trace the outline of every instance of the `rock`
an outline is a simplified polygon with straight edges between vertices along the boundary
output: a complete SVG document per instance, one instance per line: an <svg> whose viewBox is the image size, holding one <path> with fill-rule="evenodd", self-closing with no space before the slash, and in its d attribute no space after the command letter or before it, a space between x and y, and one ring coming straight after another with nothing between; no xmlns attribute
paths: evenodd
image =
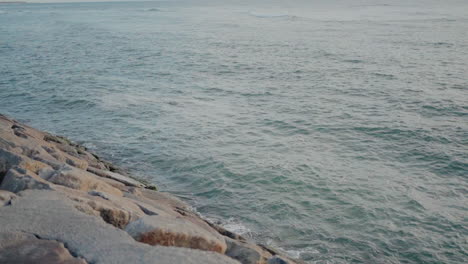
<svg viewBox="0 0 468 264"><path fill-rule="evenodd" d="M238 241L230 238L226 238L227 247L226 254L228 256L239 261L240 263L245 264L260 264L265 263L266 258L261 254L266 254L260 248L242 241Z"/></svg>
<svg viewBox="0 0 468 264"><path fill-rule="evenodd" d="M155 216L146 216L129 224L125 229L132 237L141 242L152 245L183 247L224 253L226 249L226 244L223 237L214 235L206 230L181 217L177 218L157 215Z"/></svg>
<svg viewBox="0 0 468 264"><path fill-rule="evenodd" d="M274 256L268 260L267 264L293 264L293 262L286 261L286 260L278 256Z"/></svg>
<svg viewBox="0 0 468 264"><path fill-rule="evenodd" d="M81 190L86 192L93 191L97 191L114 195L123 196L121 191L98 179L92 174L86 171L75 168L70 166L64 165L62 168L56 171L50 176L45 179L53 183L68 187L74 189Z"/></svg>
<svg viewBox="0 0 468 264"><path fill-rule="evenodd" d="M26 169L35 173L40 170L49 166L43 163L29 158L13 152L5 150L0 148L0 174L4 174L11 168L15 166L20 168Z"/></svg>
<svg viewBox="0 0 468 264"><path fill-rule="evenodd" d="M86 193L76 190L71 190L65 187L57 186L54 188L63 193L73 201L76 203L75 207L81 211L87 214L101 217L106 222L113 225L118 228L123 229L129 222L134 221L146 215L167 215L167 213L142 202L133 200L128 198L95 191L93 191Z"/></svg>
<svg viewBox="0 0 468 264"><path fill-rule="evenodd" d="M89 152L85 148L64 138L39 131L0 115L0 263L65 263L72 264L95 263L150 263L166 264L178 263L231 264L238 263L234 258L245 264L265 264L284 263L295 263L279 255L270 248L256 245L239 236L205 220L184 202L170 194L154 191L155 187L130 178L125 171ZM224 252L227 256L218 254Z"/></svg>
<svg viewBox="0 0 468 264"><path fill-rule="evenodd" d="M0 247L0 263L18 263L53 264L87 264L83 259L73 257L70 253L64 246L62 243L55 241L39 239L32 235L23 235L20 233L6 234L0 235L0 239L7 240L8 244Z"/></svg>
<svg viewBox="0 0 468 264"><path fill-rule="evenodd" d="M0 190L0 206L2 206L9 205L13 199L15 199L17 196L13 193L8 191Z"/></svg>
<svg viewBox="0 0 468 264"><path fill-rule="evenodd" d="M94 209L100 212L100 215L104 221L115 226L116 227L122 229L126 227L127 226L131 219L131 215L128 211L120 210L116 208L112 207L94 206L90 206Z"/></svg>
<svg viewBox="0 0 468 264"><path fill-rule="evenodd" d="M246 239L242 236L234 233L218 225L217 225L205 220L205 221L209 226L215 230L220 234L229 238L240 241L246 241Z"/></svg>
<svg viewBox="0 0 468 264"><path fill-rule="evenodd" d="M85 170L88 168L88 162L85 160L76 157L66 152L63 152L61 148L51 145L41 145L42 149L44 150L51 156L61 163L65 163L74 167ZM38 155L33 159L40 159L45 155Z"/></svg>
<svg viewBox="0 0 468 264"><path fill-rule="evenodd" d="M144 184L129 177L114 172L101 170L96 168L90 167L89 166L88 171L99 176L109 178L122 183L128 186L137 187L144 187Z"/></svg>
<svg viewBox="0 0 468 264"><path fill-rule="evenodd" d="M220 238L219 239L224 241L224 237L214 228L215 225L210 224L199 216L190 206L176 197L168 193L160 192L139 188L128 188L128 190L124 195L132 200L141 202L156 209L160 215L163 212L178 219L183 219L184 221L189 222L200 229L204 229L204 231L210 233L211 236Z"/></svg>
<svg viewBox="0 0 468 264"><path fill-rule="evenodd" d="M64 195L55 191L33 190L23 191L12 206L0 207L0 233L17 232L34 233L42 239L59 241L67 245L67 249L75 256L84 259L89 263L102 264L153 264L172 264L176 263L191 264L234 264L238 262L228 257L212 252L183 248L151 246L137 242L124 231L107 224L99 218L82 213L75 209L73 202Z"/></svg>
<svg viewBox="0 0 468 264"><path fill-rule="evenodd" d="M130 221L134 221L145 215L144 213L137 205L123 201L116 202L116 197L99 192L93 191L88 194L84 194L80 192L77 191L73 192L67 192L66 195L76 203L75 208L87 214L101 217L105 222L123 230ZM98 197L91 197L96 196Z"/></svg>
<svg viewBox="0 0 468 264"><path fill-rule="evenodd" d="M101 192L95 191L91 191L87 193L90 195L95 196L96 196L100 197L106 200L110 200L110 197L106 194Z"/></svg>
<svg viewBox="0 0 468 264"><path fill-rule="evenodd" d="M0 186L0 189L5 190L16 193L26 189L51 189L51 185L46 181L42 179L37 175L27 170L17 167L15 167L8 170L8 171L4 177L2 182Z"/></svg>
<svg viewBox="0 0 468 264"><path fill-rule="evenodd" d="M8 231L6 232L0 232L0 249L10 246L25 240L37 238L33 235L34 234L21 232L13 231Z"/></svg>
<svg viewBox="0 0 468 264"><path fill-rule="evenodd" d="M120 189L118 190L125 191L126 189L126 188L125 184L122 183L109 178L100 177L99 181L100 180L110 185L115 188Z"/></svg>
<svg viewBox="0 0 468 264"><path fill-rule="evenodd" d="M190 206L176 197L168 193L145 189L140 189L141 192L143 197L147 199L151 200L158 204L162 204L171 206L173 208L180 208L188 211L192 210Z"/></svg>
<svg viewBox="0 0 468 264"><path fill-rule="evenodd" d="M153 207L172 215L177 216L184 215L188 214L193 211L191 207L176 197L168 193L150 190L145 188L127 188L124 194L128 198L148 204Z"/></svg>

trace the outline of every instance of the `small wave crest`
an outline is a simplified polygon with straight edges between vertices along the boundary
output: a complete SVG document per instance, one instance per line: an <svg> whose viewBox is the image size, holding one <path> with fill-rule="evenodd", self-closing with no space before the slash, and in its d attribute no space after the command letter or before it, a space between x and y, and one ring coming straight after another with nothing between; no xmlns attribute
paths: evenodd
<svg viewBox="0 0 468 264"><path fill-rule="evenodd" d="M143 10L145 12L161 12L162 10L158 8L148 8Z"/></svg>
<svg viewBox="0 0 468 264"><path fill-rule="evenodd" d="M238 220L239 219L229 218L227 221L221 224L224 228L232 232L240 235L245 236L251 237L252 235L252 231Z"/></svg>
<svg viewBox="0 0 468 264"><path fill-rule="evenodd" d="M281 18L292 19L297 18L296 16L282 13L266 13L254 12L250 11L252 12L247 13L251 16L258 18L262 18L266 19L271 18Z"/></svg>

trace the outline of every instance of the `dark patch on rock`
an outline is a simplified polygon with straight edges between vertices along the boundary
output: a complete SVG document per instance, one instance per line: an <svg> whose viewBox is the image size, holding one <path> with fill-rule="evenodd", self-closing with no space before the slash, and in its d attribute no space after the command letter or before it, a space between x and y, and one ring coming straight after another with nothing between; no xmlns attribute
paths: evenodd
<svg viewBox="0 0 468 264"><path fill-rule="evenodd" d="M15 130L14 133L15 135L22 138L26 139L29 137L27 135L19 131Z"/></svg>
<svg viewBox="0 0 468 264"><path fill-rule="evenodd" d="M139 204L136 205L145 213L145 214L150 216L155 215L159 215L155 212L154 212L151 210Z"/></svg>
<svg viewBox="0 0 468 264"><path fill-rule="evenodd" d="M13 124L11 128L14 130L19 129L20 130L24 130L22 131L26 130L22 127L15 124Z"/></svg>
<svg viewBox="0 0 468 264"><path fill-rule="evenodd" d="M225 254L230 257L237 260L243 264L256 264L260 262L262 258L262 257L258 250L257 250L251 245L246 244L246 243L231 239L226 239L227 247L226 253Z"/></svg>
<svg viewBox="0 0 468 264"><path fill-rule="evenodd" d="M2 183L4 179L6 174L7 174L7 170L1 170L0 173L0 186L1 184Z"/></svg>
<svg viewBox="0 0 468 264"><path fill-rule="evenodd" d="M267 263L268 264L290 264L289 262L277 256L273 256L275 257L270 258Z"/></svg>
<svg viewBox="0 0 468 264"><path fill-rule="evenodd" d="M103 209L100 210L100 215L105 222L110 224L120 229L122 229L126 227L130 220L130 218L128 214L126 214L122 211L103 208Z"/></svg>

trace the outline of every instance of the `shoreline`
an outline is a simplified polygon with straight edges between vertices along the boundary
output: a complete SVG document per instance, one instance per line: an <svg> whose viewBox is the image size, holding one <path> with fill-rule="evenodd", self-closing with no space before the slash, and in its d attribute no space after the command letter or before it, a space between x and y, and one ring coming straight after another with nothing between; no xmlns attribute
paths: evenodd
<svg viewBox="0 0 468 264"><path fill-rule="evenodd" d="M0 114L0 216L0 263L21 260L25 263L196 263L291 264L304 262L288 258L277 250L251 241L207 220L192 210L190 206L172 194L158 191L156 185L135 178L121 168L104 160L84 147L63 137L40 131ZM30 248L30 254L24 254Z"/></svg>

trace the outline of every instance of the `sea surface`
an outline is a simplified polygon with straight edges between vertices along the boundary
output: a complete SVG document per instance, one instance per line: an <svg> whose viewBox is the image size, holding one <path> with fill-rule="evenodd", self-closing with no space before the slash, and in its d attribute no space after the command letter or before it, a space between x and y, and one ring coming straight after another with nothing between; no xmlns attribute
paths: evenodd
<svg viewBox="0 0 468 264"><path fill-rule="evenodd" d="M284 250L291 256L313 263L468 263L468 1L394 0L370 1L197 1L39 4L0 4L0 112L39 128L71 138L142 177L185 199L204 216L252 239Z"/></svg>

